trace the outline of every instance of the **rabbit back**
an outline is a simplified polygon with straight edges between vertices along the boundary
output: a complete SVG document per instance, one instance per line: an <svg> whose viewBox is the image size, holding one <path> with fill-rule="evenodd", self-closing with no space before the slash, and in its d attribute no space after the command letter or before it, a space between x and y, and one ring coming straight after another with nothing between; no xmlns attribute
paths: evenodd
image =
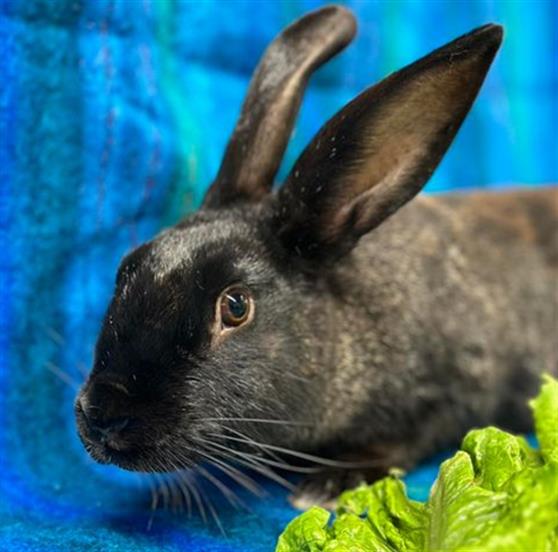
<svg viewBox="0 0 558 552"><path fill-rule="evenodd" d="M557 257L558 194L556 188L528 191L420 196L362 240L352 253L307 292L308 307L319 305L311 314L312 326L319 329L310 365L317 374L327 364L323 419L324 441L345 440L349 434L355 441L350 447L380 442L406 446L404 456L409 462L459 440L470 426L496 424L518 431L528 431L531 421L525 401L536 392L542 371L556 373L558 366L556 351Z"/></svg>

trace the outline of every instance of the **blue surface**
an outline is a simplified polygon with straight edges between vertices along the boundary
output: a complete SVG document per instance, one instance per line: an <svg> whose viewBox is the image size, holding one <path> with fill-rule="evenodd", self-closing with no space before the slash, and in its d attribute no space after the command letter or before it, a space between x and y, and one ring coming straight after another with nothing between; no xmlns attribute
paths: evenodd
<svg viewBox="0 0 558 552"><path fill-rule="evenodd" d="M74 386L63 383L53 372L64 373L77 385L83 378L80 368L89 366L99 324L112 289L116 266L123 253L196 207L218 167L225 144L238 112L249 76L265 46L279 29L320 2L198 2L75 0L0 0L0 141L0 550L269 550L294 513L286 504L284 492L272 485L267 500L249 500L253 514L235 513L220 503L227 539L214 528L206 528L199 518L158 513L148 531L150 494L137 476L92 463L76 438L72 412ZM281 172L282 176L320 125L356 93L382 76L477 25L493 20L506 25L506 41L477 103L451 150L429 185L430 191L461 187L543 183L557 180L557 87L556 2L399 2L349 2L359 17L360 30L355 44L313 78ZM433 478L434 463L408 476L410 494L422 499Z"/></svg>

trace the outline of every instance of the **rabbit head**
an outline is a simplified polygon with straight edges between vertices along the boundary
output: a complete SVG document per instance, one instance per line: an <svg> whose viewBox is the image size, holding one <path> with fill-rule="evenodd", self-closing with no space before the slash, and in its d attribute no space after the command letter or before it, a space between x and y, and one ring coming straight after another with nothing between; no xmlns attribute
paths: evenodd
<svg viewBox="0 0 558 552"><path fill-rule="evenodd" d="M210 187L200 210L124 257L117 275L116 288L98 339L93 370L75 402L80 435L88 451L98 460L141 471L171 471L210 458L254 448L254 442L298 449L327 438L327 428L316 429L329 406L324 400L330 366L317 352L327 346L322 330L326 324L328 296L337 292L326 281L333 266L346 262L360 237L372 230L420 191L445 153L476 96L501 41L502 28L490 24L461 37L364 91L324 125L296 162L283 186L275 193L270 192L310 73L349 43L355 32L355 20L345 8L330 6L308 14L282 32L269 46L253 76L241 114L214 183Z"/></svg>

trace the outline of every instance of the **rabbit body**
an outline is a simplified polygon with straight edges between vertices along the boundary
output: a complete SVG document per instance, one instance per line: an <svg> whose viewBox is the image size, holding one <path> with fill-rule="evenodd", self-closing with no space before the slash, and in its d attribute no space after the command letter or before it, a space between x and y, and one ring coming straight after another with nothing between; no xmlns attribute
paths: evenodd
<svg viewBox="0 0 558 552"><path fill-rule="evenodd" d="M435 196L416 196L437 166L474 101L502 39L502 28L488 24L446 45L363 92L325 124L298 159L284 184L275 193L270 190L310 73L347 44L355 33L355 21L346 9L329 5L292 24L271 44L258 67L219 172L206 195L202 209L129 254L121 263L114 293L97 342L94 367L75 404L79 434L93 458L139 471L172 471L209 461L219 466L232 460L274 478L269 465L292 469L297 459L311 460L329 468L302 483L293 500L298 506L327 501L349 485L374 478L392 466L409 467L432 452L456 443L470 427L494 423L521 432L531 427L526 400L536 392L541 371L556 371L556 307L558 196L556 189Z"/></svg>
<svg viewBox="0 0 558 552"><path fill-rule="evenodd" d="M558 190L542 190L431 196L420 196L362 240L349 257L311 283L299 298L306 306L297 331L310 334L307 370L321 398L316 404L316 428L307 438L330 450L363 450L380 444L384 454L391 443L396 464L406 467L434 451L459 441L470 427L497 424L516 431L527 431L531 424L526 400L537 392L541 371L555 372L558 367L556 329L558 302Z"/></svg>

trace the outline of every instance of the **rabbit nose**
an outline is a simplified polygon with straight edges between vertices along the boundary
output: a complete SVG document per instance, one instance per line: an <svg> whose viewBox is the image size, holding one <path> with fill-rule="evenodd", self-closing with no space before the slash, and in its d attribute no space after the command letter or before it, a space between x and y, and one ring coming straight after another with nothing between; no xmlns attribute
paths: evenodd
<svg viewBox="0 0 558 552"><path fill-rule="evenodd" d="M78 399L78 410L86 428L88 429L87 433L89 438L102 444L107 444L125 446L121 438L126 429L130 429L133 421L130 415L130 407L129 396L121 390L120 386L116 386L111 383L100 382L95 384Z"/></svg>

